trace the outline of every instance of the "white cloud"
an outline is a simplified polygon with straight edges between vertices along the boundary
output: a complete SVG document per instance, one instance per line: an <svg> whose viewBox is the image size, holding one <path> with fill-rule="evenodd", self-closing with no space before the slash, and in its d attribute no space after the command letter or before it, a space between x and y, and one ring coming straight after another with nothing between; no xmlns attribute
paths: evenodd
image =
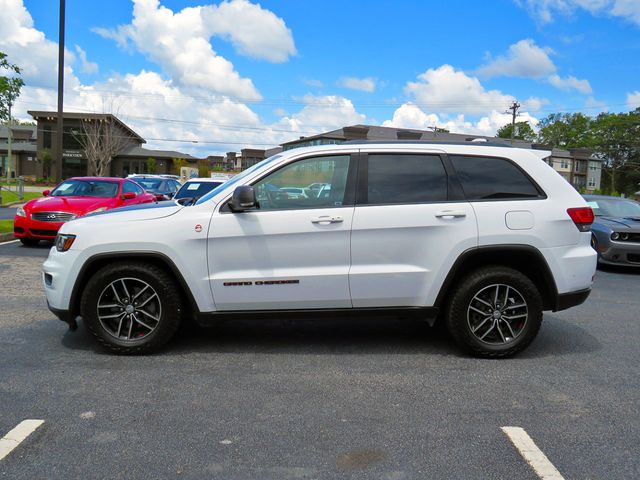
<svg viewBox="0 0 640 480"><path fill-rule="evenodd" d="M547 48L542 48L536 45L534 41L530 39L524 39L510 46L506 54L493 58L489 54L487 63L480 67L476 72L480 75L488 78L502 76L532 78L541 78L552 74L556 71L556 67L549 57L551 50Z"/></svg>
<svg viewBox="0 0 640 480"><path fill-rule="evenodd" d="M47 39L44 34L33 27L33 19L23 4L21 0L0 0L0 11L2 11L2 20L0 24L0 50L7 54L10 62L18 65L22 70L22 77L27 85L42 87L57 87L58 44ZM74 55L66 50L65 57L65 85L72 85L77 83L72 74L71 66L75 59Z"/></svg>
<svg viewBox="0 0 640 480"><path fill-rule="evenodd" d="M469 76L449 65L443 65L438 68L429 70L419 75L416 82L408 82L405 88L405 93L415 99L415 103L426 106L430 110L437 112L457 112L465 114L484 114L494 109L499 111L507 108L515 100L513 96L504 94L497 90L486 90L476 77ZM541 100L534 98L530 98L521 103L529 102L533 105L541 105Z"/></svg>
<svg viewBox="0 0 640 480"><path fill-rule="evenodd" d="M365 78L347 77L343 77L338 81L338 85L345 88L367 92L371 93L375 91L376 87L376 80L370 77Z"/></svg>
<svg viewBox="0 0 640 480"><path fill-rule="evenodd" d="M632 92L631 92L627 94L627 105L629 109L633 109L640 108L640 90Z"/></svg>
<svg viewBox="0 0 640 480"><path fill-rule="evenodd" d="M592 89L588 80L584 79L578 79L574 76L570 76L563 78L557 75L553 75L548 78L550 84L557 88L564 90L570 90L574 89L584 94L588 94L592 93Z"/></svg>
<svg viewBox="0 0 640 480"><path fill-rule="evenodd" d="M210 5L202 8L202 17L205 28L211 35L227 39L232 43L237 51L244 55L273 62L284 62L291 56L296 54L296 50L291 32L286 26L285 22L273 13L264 9L259 4L253 4L246 0L233 0L224 2L219 5Z"/></svg>
<svg viewBox="0 0 640 480"><path fill-rule="evenodd" d="M307 79L303 82L307 85L312 87L321 88L325 85L323 83L321 80L313 79Z"/></svg>
<svg viewBox="0 0 640 480"><path fill-rule="evenodd" d="M493 110L487 114L475 120L468 120L463 113L450 117L445 114L427 113L419 107L410 103L405 103L394 112L392 120L385 121L382 125L387 127L406 128L411 128L425 130L433 127L444 128L453 133L493 136L499 128L510 123L512 119L511 115ZM537 119L524 111L518 117L518 121L527 121L534 127L539 123Z"/></svg>
<svg viewBox="0 0 640 480"><path fill-rule="evenodd" d="M557 14L565 16L570 16L578 9L584 10L595 16L604 15L614 17L619 17L640 26L640 2L637 0L515 0L517 4L521 5L527 9L531 15L543 24L552 22Z"/></svg>
<svg viewBox="0 0 640 480"><path fill-rule="evenodd" d="M279 128L285 126L295 132L302 130L319 133L323 131L340 128L347 125L364 123L366 120L366 116L357 112L353 104L349 99L339 96L323 96L305 95L302 100L304 104L302 110L290 116L283 117L277 124Z"/></svg>
<svg viewBox="0 0 640 480"><path fill-rule="evenodd" d="M116 40L119 45L137 49L159 65L178 83L183 86L202 89L210 92L232 96L246 100L257 100L261 98L251 79L241 77L235 70L233 64L214 51L209 39L216 36L229 40L240 53L254 57L276 62L284 61L295 52L292 36L283 21L270 12L245 0L235 0L224 2L218 6L188 7L176 13L166 7L159 5L159 0L134 0L133 18L131 23L112 30L94 29L99 35Z"/></svg>
<svg viewBox="0 0 640 480"><path fill-rule="evenodd" d="M97 73L99 68L97 63L88 61L86 53L79 45L75 45L76 52L77 52L81 62L81 71L88 74L93 74Z"/></svg>

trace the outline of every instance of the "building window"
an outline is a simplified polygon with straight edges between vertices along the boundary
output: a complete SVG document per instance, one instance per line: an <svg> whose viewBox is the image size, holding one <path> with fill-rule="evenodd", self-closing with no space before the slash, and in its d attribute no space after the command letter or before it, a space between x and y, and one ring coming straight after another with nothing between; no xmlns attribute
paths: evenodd
<svg viewBox="0 0 640 480"><path fill-rule="evenodd" d="M564 169L568 169L569 167L568 161L566 160L562 160L561 163L561 168Z"/></svg>
<svg viewBox="0 0 640 480"><path fill-rule="evenodd" d="M43 129L43 148L50 149L52 148L52 131L50 126L44 126Z"/></svg>
<svg viewBox="0 0 640 480"><path fill-rule="evenodd" d="M596 162L589 162L589 169L592 171L596 171L598 167Z"/></svg>
<svg viewBox="0 0 640 480"><path fill-rule="evenodd" d="M596 186L595 178L593 177L589 177L588 182L588 187L593 188L597 187Z"/></svg>

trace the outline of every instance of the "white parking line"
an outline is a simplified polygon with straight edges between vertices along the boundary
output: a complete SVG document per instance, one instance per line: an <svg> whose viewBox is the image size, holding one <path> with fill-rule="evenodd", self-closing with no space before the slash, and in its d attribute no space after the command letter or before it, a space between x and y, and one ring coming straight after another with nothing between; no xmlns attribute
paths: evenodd
<svg viewBox="0 0 640 480"><path fill-rule="evenodd" d="M4 458L32 433L41 425L44 423L44 420L28 419L21 422L1 439L0 440L0 461Z"/></svg>
<svg viewBox="0 0 640 480"><path fill-rule="evenodd" d="M561 474L538 447L523 428L506 426L501 428L519 452L534 470L539 477L543 480L564 480Z"/></svg>
<svg viewBox="0 0 640 480"><path fill-rule="evenodd" d="M20 241L18 240L10 240L12 241L0 242L0 245L10 244L15 243Z"/></svg>

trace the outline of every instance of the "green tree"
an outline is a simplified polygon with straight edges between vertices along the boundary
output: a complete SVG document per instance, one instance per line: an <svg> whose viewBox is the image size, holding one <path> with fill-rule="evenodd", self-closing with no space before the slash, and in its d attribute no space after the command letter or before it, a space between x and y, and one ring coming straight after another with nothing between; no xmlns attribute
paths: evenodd
<svg viewBox="0 0 640 480"><path fill-rule="evenodd" d="M187 160L178 158L173 158L172 161L172 169L174 174L179 175L181 174L181 168L187 164Z"/></svg>
<svg viewBox="0 0 640 480"><path fill-rule="evenodd" d="M603 180L607 180L608 186L607 190L611 193L620 192L630 195L638 190L638 182L640 182L640 108L630 112L613 114L604 112L598 115L592 124L592 148L597 156L604 160Z"/></svg>
<svg viewBox="0 0 640 480"><path fill-rule="evenodd" d="M537 136L535 132L529 123L530 122L516 122L515 126L515 130L513 138L530 142L534 142ZM513 128L512 124L508 124L498 130L496 135L498 138L502 138L511 139L511 133Z"/></svg>
<svg viewBox="0 0 640 480"><path fill-rule="evenodd" d="M8 71L9 76L0 75L0 121L8 123L11 121L11 108L20 93L21 87L25 84L20 77L21 69L16 65L9 62L5 53L0 52L0 72Z"/></svg>
<svg viewBox="0 0 640 480"><path fill-rule="evenodd" d="M581 113L554 113L541 120L538 142L560 148L576 148L580 147L589 148L593 146L593 139L592 130L593 119Z"/></svg>
<svg viewBox="0 0 640 480"><path fill-rule="evenodd" d="M157 163L155 158L151 157L149 157L146 162L147 170L147 172L151 174L155 174L157 171Z"/></svg>
<svg viewBox="0 0 640 480"><path fill-rule="evenodd" d="M50 171L52 162L52 156L50 150L45 148L38 152L38 156L42 164L43 168L43 177L47 179L50 175Z"/></svg>
<svg viewBox="0 0 640 480"><path fill-rule="evenodd" d="M198 176L202 178L204 177L208 177L210 176L210 172L209 167L206 160L200 160L197 162L198 172Z"/></svg>

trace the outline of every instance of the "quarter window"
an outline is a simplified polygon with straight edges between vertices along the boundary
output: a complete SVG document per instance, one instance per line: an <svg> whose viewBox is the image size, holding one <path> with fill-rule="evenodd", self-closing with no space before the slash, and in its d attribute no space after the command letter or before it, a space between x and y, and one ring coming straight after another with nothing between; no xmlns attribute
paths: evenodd
<svg viewBox="0 0 640 480"><path fill-rule="evenodd" d="M440 157L435 155L397 154L370 154L368 158L368 179L366 187L367 198L358 203L375 204L426 203L447 200L447 176Z"/></svg>
<svg viewBox="0 0 640 480"><path fill-rule="evenodd" d="M495 199L524 198L540 197L540 193L536 187L519 168L505 159L489 157L461 156L451 155L450 158L460 180L465 194L468 200Z"/></svg>
<svg viewBox="0 0 640 480"><path fill-rule="evenodd" d="M309 158L287 165L257 182L254 187L260 210L299 209L339 207L345 203L345 198L350 159L348 155Z"/></svg>

